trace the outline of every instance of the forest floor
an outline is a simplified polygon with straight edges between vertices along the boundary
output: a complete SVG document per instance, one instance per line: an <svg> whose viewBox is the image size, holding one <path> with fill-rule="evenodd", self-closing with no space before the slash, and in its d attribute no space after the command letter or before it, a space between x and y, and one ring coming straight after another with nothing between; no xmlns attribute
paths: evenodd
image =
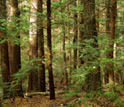
<svg viewBox="0 0 124 107"><path fill-rule="evenodd" d="M105 98L100 98L100 97L96 99L79 100L81 101L78 100L85 97L83 97L84 95L81 97L80 98L76 96L76 97L69 98L65 96L67 95L65 94L56 94L56 99L52 100L49 100L49 96L39 95L32 96L32 98L29 97L25 98L19 97L15 98L14 102L12 99L7 99L3 102L2 106L3 105L2 107L124 107L124 106L118 106L111 101L107 100L107 98L103 97ZM124 100L124 94L120 96L121 100L123 98ZM67 104L71 103L71 105L70 106ZM76 105L77 102L80 105ZM81 93L79 94L83 94L85 93Z"/></svg>
<svg viewBox="0 0 124 107"><path fill-rule="evenodd" d="M4 105L1 107L67 107L67 106L70 102L74 102L72 103L76 102L76 98L75 97L71 98L66 98L65 96L67 95L63 94L58 95L60 94L56 95L56 99L52 100L49 100L49 96L42 96L38 95L34 96L31 98L23 98L19 97L15 98L14 103L12 99L8 99L4 101L2 105ZM87 107L83 105L79 106L75 106L78 107ZM96 107L104 107L102 106L93 106ZM90 107L94 107L92 106L87 106ZM71 107L70 105L69 107Z"/></svg>
<svg viewBox="0 0 124 107"><path fill-rule="evenodd" d="M19 97L15 98L14 103L12 99L8 99L3 102L3 107L67 107L65 106L75 98L65 98L65 94L57 94L56 97L57 98L53 100L49 100L49 96L46 96L36 95L31 98L23 98Z"/></svg>

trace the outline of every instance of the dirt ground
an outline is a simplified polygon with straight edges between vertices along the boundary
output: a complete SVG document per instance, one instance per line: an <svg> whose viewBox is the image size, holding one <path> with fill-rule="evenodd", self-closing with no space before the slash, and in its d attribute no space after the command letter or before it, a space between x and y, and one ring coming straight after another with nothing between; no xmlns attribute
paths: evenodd
<svg viewBox="0 0 124 107"><path fill-rule="evenodd" d="M52 100L49 100L49 96L39 95L32 96L32 98L28 97L29 98L25 98L19 97L15 98L14 102L13 99L8 99L4 100L3 104L2 102L2 107L67 107L68 104L71 103L75 105L77 102L78 104L78 102L77 98L79 97L68 98L64 96L66 96L66 94L56 94L56 99ZM107 98L98 98L97 100L93 101L93 102L89 100L81 101L81 105L79 106L80 105L76 106L68 106L70 107L124 107L124 106L119 106L112 102L107 100ZM120 100L121 99L124 99L124 93L123 95L119 95ZM89 104L86 106L85 103ZM84 98L84 96L80 97L83 98Z"/></svg>
<svg viewBox="0 0 124 107"><path fill-rule="evenodd" d="M74 99L65 98L65 97L64 93L63 95L56 95L56 99L52 100L49 100L49 96L42 96L38 95L34 96L31 98L20 98L22 97L15 98L14 102L12 99L8 99L3 102L3 107L66 107L66 106L68 103L69 102L73 100Z"/></svg>

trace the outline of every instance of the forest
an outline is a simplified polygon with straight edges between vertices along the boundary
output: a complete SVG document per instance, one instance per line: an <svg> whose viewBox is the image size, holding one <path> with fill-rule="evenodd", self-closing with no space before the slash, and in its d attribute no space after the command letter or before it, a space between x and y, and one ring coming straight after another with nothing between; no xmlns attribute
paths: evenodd
<svg viewBox="0 0 124 107"><path fill-rule="evenodd" d="M0 70L0 107L124 107L124 37L124 0L0 0Z"/></svg>

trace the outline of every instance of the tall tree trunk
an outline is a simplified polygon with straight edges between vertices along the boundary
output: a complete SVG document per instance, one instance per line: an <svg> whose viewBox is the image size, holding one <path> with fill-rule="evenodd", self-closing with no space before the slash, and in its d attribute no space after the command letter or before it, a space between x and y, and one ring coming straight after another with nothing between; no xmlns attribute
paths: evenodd
<svg viewBox="0 0 124 107"><path fill-rule="evenodd" d="M71 84L71 80L73 79L71 79L72 71L72 59L71 61L72 57L72 51L70 47L69 52L69 66L68 70L69 68L68 79L68 84ZM69 44L70 46L71 42L69 39ZM69 35L70 33L70 28L69 30Z"/></svg>
<svg viewBox="0 0 124 107"><path fill-rule="evenodd" d="M38 73L39 74L38 77L39 75L38 80L39 85L38 83L39 89L40 91L45 92L46 91L45 78L45 70L44 57L45 59L44 50L44 41L43 26L43 19L42 15L43 11L43 0L39 0L38 3L38 12L39 12L42 14L38 16L38 59L39 57L42 61L39 62L39 64L41 68L42 69L39 69Z"/></svg>
<svg viewBox="0 0 124 107"><path fill-rule="evenodd" d="M0 30L0 37L1 35L0 40L1 41L5 40L5 42L0 44L0 51L1 55L0 53L1 57L0 55L1 69L2 73L3 87L3 97L5 98L9 97L9 92L7 87L9 87L10 83L10 78L9 63L8 48L8 44L6 40L4 39L8 39L6 37L6 31L1 29ZM7 15L6 10L6 0L1 0L0 10L1 12L0 20L1 20L5 19L6 21L6 13ZM2 21L0 21L0 24L3 25L4 25ZM4 28L7 26L2 26L2 28Z"/></svg>
<svg viewBox="0 0 124 107"><path fill-rule="evenodd" d="M97 35L96 26L95 11L95 0L84 0L84 17L85 15L84 22L84 40L92 39L95 41L91 44L91 43L87 45L91 45L94 48L95 48L96 51L92 53L92 52L89 51L86 56L86 57L88 59L84 60L84 62L87 66L88 68L90 65L90 68L92 64L89 62L98 60L95 58L100 56L96 56L95 53L98 53L98 48ZM92 71L90 70L88 75L87 76L86 82L87 84L87 92L97 92L97 91L101 85L100 71L99 66L96 66L95 71L94 70ZM84 48L85 50L85 47Z"/></svg>
<svg viewBox="0 0 124 107"><path fill-rule="evenodd" d="M51 33L51 0L47 0L47 40L48 54L48 65L49 77L49 81L50 95L50 99L55 99L55 95L54 84L53 72L52 67L52 48Z"/></svg>
<svg viewBox="0 0 124 107"><path fill-rule="evenodd" d="M68 78L67 67L66 54L65 45L66 47L65 39L65 35L66 37L65 32L65 26L63 26L63 52L64 64L64 73L66 85L68 85Z"/></svg>
<svg viewBox="0 0 124 107"><path fill-rule="evenodd" d="M110 18L110 32L109 47L108 58L111 59L115 58L114 57L113 55L114 49L114 45L115 31L115 27L116 13L116 9L117 1L115 0L111 0L110 3L111 7ZM110 84L114 84L114 66L113 62L110 62L109 65L109 82Z"/></svg>
<svg viewBox="0 0 124 107"><path fill-rule="evenodd" d="M106 15L106 20L107 18L106 25L106 32L108 35L109 37L110 35L110 0L106 0L106 8L107 6ZM110 67L105 68L107 69L107 72L105 74L105 83L108 83L109 81L109 69L108 68ZM107 54L107 56L108 56L108 55Z"/></svg>
<svg viewBox="0 0 124 107"><path fill-rule="evenodd" d="M30 24L31 22L30 27L29 37L30 51L29 56L30 60L33 60L37 58L38 56L38 44L37 29L37 15L36 15L38 7L37 9L38 2L36 1L38 0L31 0L31 2L30 0L31 4L30 13L31 11L30 18ZM29 73L28 88L28 92L34 91L38 91L38 71L36 67L33 67L33 66L37 66L37 61L33 61L32 63L32 67L31 71Z"/></svg>
<svg viewBox="0 0 124 107"><path fill-rule="evenodd" d="M68 78L67 77L68 81L68 85L71 84L71 80L72 70L72 49L70 47L69 52L69 62L68 71L69 71L67 76ZM67 33L68 31L68 35L72 35L70 33L70 29L71 29L69 24L68 28ZM68 5L67 10L68 12L70 9L70 5ZM71 40L69 38L69 45L71 45ZM68 14L69 18L70 16L70 11Z"/></svg>
<svg viewBox="0 0 124 107"><path fill-rule="evenodd" d="M77 68L77 46L78 32L78 25L77 27L78 21L77 19L78 17L76 10L74 13L74 37L73 41L74 47L74 62L73 66L74 70ZM75 0L74 5L76 8L77 4L77 0Z"/></svg>
<svg viewBox="0 0 124 107"><path fill-rule="evenodd" d="M19 19L18 19L20 15L20 12L18 6L18 0L10 0L11 10L10 17L11 15L11 22L14 23L11 27L11 36L10 40L12 41L9 41L9 54L10 70L11 76L16 73L18 72L21 67L21 60L20 45L20 36L18 32L20 31L18 31L19 23ZM22 87L22 83L20 80L17 85L14 86L14 90L16 91L13 91L13 95L14 97L17 96L22 96L23 94ZM15 39L18 39L19 43L15 43ZM15 81L15 79L11 80L14 81ZM16 83L14 82L15 83L11 85L13 85Z"/></svg>
<svg viewBox="0 0 124 107"><path fill-rule="evenodd" d="M83 28L84 24L84 20L83 11L82 10L84 9L82 9L79 15L80 18L79 23L79 37L78 37L80 49L79 47L79 57L78 55L79 59L79 65L78 66L80 69L81 65L81 64L85 63L84 62L81 57L82 53L81 54L82 47L83 47L81 43L82 43L82 39L84 35L84 26ZM84 2L85 1L81 1L80 4L82 5Z"/></svg>
<svg viewBox="0 0 124 107"><path fill-rule="evenodd" d="M63 46L63 52L64 66L64 70L63 71L65 79L64 79L67 86L68 84L68 79L67 66L66 56L66 52L65 48L66 44L65 41L66 43L66 34L65 23L63 22L62 30L63 36L62 42L63 40L62 44L63 42L62 46L63 44L62 48ZM63 13L63 8L61 6L61 13ZM59 1L62 2L62 0ZM63 18L63 16L60 17ZM61 5L62 5L62 4L61 3Z"/></svg>

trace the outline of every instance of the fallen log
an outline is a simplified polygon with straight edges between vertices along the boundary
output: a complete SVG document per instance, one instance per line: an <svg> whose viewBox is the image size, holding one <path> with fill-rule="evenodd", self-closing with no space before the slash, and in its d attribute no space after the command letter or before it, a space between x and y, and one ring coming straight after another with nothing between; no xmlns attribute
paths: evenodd
<svg viewBox="0 0 124 107"><path fill-rule="evenodd" d="M24 94L24 98L31 98L33 96L38 95L45 96L49 96L50 94L50 92L29 92L31 93L26 93ZM64 94L66 92L64 91L55 91L55 94Z"/></svg>

